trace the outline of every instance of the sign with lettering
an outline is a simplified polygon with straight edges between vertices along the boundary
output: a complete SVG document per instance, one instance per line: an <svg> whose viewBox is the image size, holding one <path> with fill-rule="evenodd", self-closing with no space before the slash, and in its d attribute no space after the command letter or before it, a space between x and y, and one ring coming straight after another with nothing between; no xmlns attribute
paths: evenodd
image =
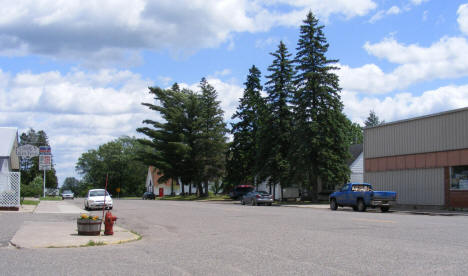
<svg viewBox="0 0 468 276"><path fill-rule="evenodd" d="M40 155L51 155L51 147L49 146L41 146L40 145L39 150Z"/></svg>
<svg viewBox="0 0 468 276"><path fill-rule="evenodd" d="M50 155L40 155L39 158L39 170L51 170L52 164L52 156Z"/></svg>
<svg viewBox="0 0 468 276"><path fill-rule="evenodd" d="M28 145L24 145L17 148L16 151L17 155L24 158L30 158L35 157L39 155L39 148L35 146L27 144Z"/></svg>

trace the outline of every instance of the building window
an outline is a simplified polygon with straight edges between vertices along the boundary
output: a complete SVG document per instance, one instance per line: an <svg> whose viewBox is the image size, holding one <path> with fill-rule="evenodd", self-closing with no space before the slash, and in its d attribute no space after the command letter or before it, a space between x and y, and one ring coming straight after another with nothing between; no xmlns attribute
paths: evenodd
<svg viewBox="0 0 468 276"><path fill-rule="evenodd" d="M468 166L455 166L450 168L450 176L451 174L450 183L450 189L453 190L468 190Z"/></svg>

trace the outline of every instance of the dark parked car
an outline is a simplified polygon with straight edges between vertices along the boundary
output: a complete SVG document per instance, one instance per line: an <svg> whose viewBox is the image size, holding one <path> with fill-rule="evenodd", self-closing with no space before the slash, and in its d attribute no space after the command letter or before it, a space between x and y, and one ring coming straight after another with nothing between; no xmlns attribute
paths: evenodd
<svg viewBox="0 0 468 276"><path fill-rule="evenodd" d="M145 192L142 197L143 200L150 199L155 199L156 195L154 193L150 192Z"/></svg>
<svg viewBox="0 0 468 276"><path fill-rule="evenodd" d="M233 200L238 199L250 192L254 191L254 187L250 185L237 185L231 193L229 193L230 198L235 199Z"/></svg>
<svg viewBox="0 0 468 276"><path fill-rule="evenodd" d="M264 191L254 191L248 193L242 197L241 202L242 205L249 204L253 206L259 205L262 204L266 205L271 206L273 202L273 198L272 197L268 192Z"/></svg>

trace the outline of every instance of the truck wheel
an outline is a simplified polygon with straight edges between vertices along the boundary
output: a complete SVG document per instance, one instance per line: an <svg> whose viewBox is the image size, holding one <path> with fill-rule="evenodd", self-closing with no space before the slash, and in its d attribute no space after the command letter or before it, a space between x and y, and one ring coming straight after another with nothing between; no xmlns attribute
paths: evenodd
<svg viewBox="0 0 468 276"><path fill-rule="evenodd" d="M357 203L357 209L359 212L363 212L366 211L366 207L363 200L361 199L359 199Z"/></svg>
<svg viewBox="0 0 468 276"><path fill-rule="evenodd" d="M335 198L332 198L330 202L330 209L333 210L337 210L338 206Z"/></svg>
<svg viewBox="0 0 468 276"><path fill-rule="evenodd" d="M381 211L382 212L388 212L390 208L389 206L382 206L380 207Z"/></svg>

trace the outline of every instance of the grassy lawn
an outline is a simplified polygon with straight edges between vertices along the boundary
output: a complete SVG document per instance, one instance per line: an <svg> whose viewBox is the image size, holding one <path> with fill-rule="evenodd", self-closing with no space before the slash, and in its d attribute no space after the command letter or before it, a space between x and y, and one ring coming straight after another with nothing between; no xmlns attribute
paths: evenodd
<svg viewBox="0 0 468 276"><path fill-rule="evenodd" d="M275 203L279 205L305 205L320 204L327 205L330 203L327 201L321 201L317 202L309 201L276 201Z"/></svg>
<svg viewBox="0 0 468 276"><path fill-rule="evenodd" d="M193 195L181 196L183 195L171 196L158 197L155 199L160 200L175 200L184 201L203 200L213 201L226 200L231 200L228 195L222 195L220 194L216 195L209 193L211 194L207 197L198 197L197 195Z"/></svg>
<svg viewBox="0 0 468 276"><path fill-rule="evenodd" d="M40 200L49 201L58 201L63 199L59 196L47 196L45 197L41 197Z"/></svg>
<svg viewBox="0 0 468 276"><path fill-rule="evenodd" d="M22 200L21 203L21 205L38 205L40 201L38 200Z"/></svg>

